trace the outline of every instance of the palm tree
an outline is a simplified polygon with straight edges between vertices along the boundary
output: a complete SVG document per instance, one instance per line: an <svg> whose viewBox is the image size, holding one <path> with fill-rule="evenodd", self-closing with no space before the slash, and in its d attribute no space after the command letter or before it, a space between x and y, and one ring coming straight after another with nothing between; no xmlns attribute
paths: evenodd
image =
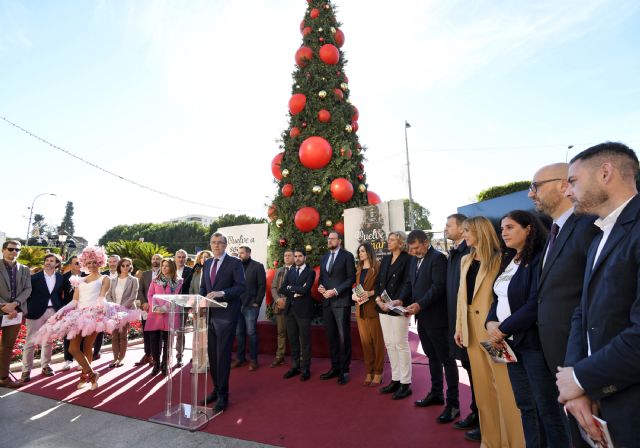
<svg viewBox="0 0 640 448"><path fill-rule="evenodd" d="M135 271L142 270L147 270L151 269L151 259L154 254L159 254L165 257L172 255L167 249L154 243L137 241L120 240L120 241L111 242L107 243L106 248L107 253L111 255L118 255L121 257L127 257L132 259L134 268Z"/></svg>
<svg viewBox="0 0 640 448"><path fill-rule="evenodd" d="M31 268L38 267L42 266L44 261L44 257L49 253L45 248L38 246L22 246L18 259L18 262Z"/></svg>

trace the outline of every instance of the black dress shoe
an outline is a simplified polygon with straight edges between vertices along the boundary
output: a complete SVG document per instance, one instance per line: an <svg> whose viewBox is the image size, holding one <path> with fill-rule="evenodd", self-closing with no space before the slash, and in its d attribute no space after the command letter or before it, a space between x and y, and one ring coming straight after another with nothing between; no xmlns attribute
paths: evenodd
<svg viewBox="0 0 640 448"><path fill-rule="evenodd" d="M447 405L441 414L437 418L438 423L446 424L451 422L457 418L460 414L459 409L460 408Z"/></svg>
<svg viewBox="0 0 640 448"><path fill-rule="evenodd" d="M163 363L160 368L162 375L166 376L168 373L168 369L166 364L164 363Z"/></svg>
<svg viewBox="0 0 640 448"><path fill-rule="evenodd" d="M217 392L213 391L204 399L199 402L199 405L203 406L215 402L217 402L218 398L218 396Z"/></svg>
<svg viewBox="0 0 640 448"><path fill-rule="evenodd" d="M424 399L415 401L415 406L420 407L425 407L433 405L443 405L444 403L444 399L442 396L434 395L431 391Z"/></svg>
<svg viewBox="0 0 640 448"><path fill-rule="evenodd" d="M400 400L410 396L412 394L412 390L410 388L410 384L401 384L397 391L392 395L392 399L395 400Z"/></svg>
<svg viewBox="0 0 640 448"><path fill-rule="evenodd" d="M228 404L228 398L225 396L219 396L216 402L216 404L214 410L215 413L219 413L223 411L227 408Z"/></svg>
<svg viewBox="0 0 640 448"><path fill-rule="evenodd" d="M288 379L301 373L299 369L295 368L292 368L286 372L283 376L284 379Z"/></svg>
<svg viewBox="0 0 640 448"><path fill-rule="evenodd" d="M346 385L349 381L349 374L347 373L340 373L338 376L338 378L337 383L340 385Z"/></svg>
<svg viewBox="0 0 640 448"><path fill-rule="evenodd" d="M310 370L308 369L304 369L300 377L300 381L306 381L310 379Z"/></svg>
<svg viewBox="0 0 640 448"><path fill-rule="evenodd" d="M467 440L481 443L481 432L479 427L472 430L466 432L464 438Z"/></svg>
<svg viewBox="0 0 640 448"><path fill-rule="evenodd" d="M477 413L472 412L465 418L456 422L453 426L454 429L469 430L478 427L479 423L479 419Z"/></svg>
<svg viewBox="0 0 640 448"><path fill-rule="evenodd" d="M160 368L159 364L154 364L154 366L151 372L151 376L155 376L156 375L160 372Z"/></svg>
<svg viewBox="0 0 640 448"><path fill-rule="evenodd" d="M327 372L320 375L320 379L323 380L328 380L330 379L339 377L340 373L339 371L332 368Z"/></svg>
<svg viewBox="0 0 640 448"><path fill-rule="evenodd" d="M383 394L387 394L395 392L399 389L400 385L400 381L391 381L390 383L385 386L380 388L380 393Z"/></svg>

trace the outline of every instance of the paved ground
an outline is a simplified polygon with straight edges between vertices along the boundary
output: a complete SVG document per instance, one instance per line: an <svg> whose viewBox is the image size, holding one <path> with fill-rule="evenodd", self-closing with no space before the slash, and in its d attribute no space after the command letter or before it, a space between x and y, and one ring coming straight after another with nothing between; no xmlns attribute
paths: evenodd
<svg viewBox="0 0 640 448"><path fill-rule="evenodd" d="M230 447L269 447L266 445L213 435L202 432L193 432L85 408L5 388L0 388L0 421L2 425L0 440L0 447L23 448L113 448L134 446L140 448L178 447L183 448Z"/></svg>

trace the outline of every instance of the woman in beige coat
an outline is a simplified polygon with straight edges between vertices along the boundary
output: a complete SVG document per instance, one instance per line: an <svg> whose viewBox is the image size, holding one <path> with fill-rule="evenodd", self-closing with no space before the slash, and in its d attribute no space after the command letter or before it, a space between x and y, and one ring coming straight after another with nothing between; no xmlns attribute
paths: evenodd
<svg viewBox="0 0 640 448"><path fill-rule="evenodd" d="M493 285L499 269L501 260L500 246L492 223L485 217L472 217L463 222L464 238L472 251L461 259L460 285L458 295L455 341L458 346L467 348L471 366L477 405L479 411L482 447L493 448L519 448L525 445L520 413L516 405L507 370L505 364L495 364L479 343L490 339L484 325L490 307L493 301Z"/></svg>

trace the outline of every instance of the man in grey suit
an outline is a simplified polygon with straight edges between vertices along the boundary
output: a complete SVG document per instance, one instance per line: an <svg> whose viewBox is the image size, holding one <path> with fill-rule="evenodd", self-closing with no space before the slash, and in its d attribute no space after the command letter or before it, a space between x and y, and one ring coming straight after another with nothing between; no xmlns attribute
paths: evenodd
<svg viewBox="0 0 640 448"><path fill-rule="evenodd" d="M595 217L590 215L579 216L574 213L573 203L565 196L568 186L568 163L557 163L542 167L534 175L528 195L534 203L536 210L551 216L553 222L546 246L539 276L538 291L538 325L540 340L547 366L554 375L559 365L563 367L571 325L571 318L580 301L587 254L590 245L598 230L593 224ZM571 429L574 445L578 447L587 446L580 436L575 420L571 419Z"/></svg>
<svg viewBox="0 0 640 448"><path fill-rule="evenodd" d="M147 295L151 283L158 274L163 258L161 254L153 254L151 261L151 265L152 269L142 273L139 284L138 297L143 314L143 319L141 319L143 330L147 320L144 317L148 311L149 307ZM153 365L153 359L151 355L150 338L150 333L143 331L144 351L143 357L137 362L134 364L137 366L146 364Z"/></svg>
<svg viewBox="0 0 640 448"><path fill-rule="evenodd" d="M294 254L292 249L285 249L283 256L283 260L285 265L277 269L271 287L271 293L273 302L272 307L276 320L277 330L277 343L276 358L271 362L271 367L275 367L284 363L284 359L286 346L287 332L287 317L285 313L286 295L281 294L279 290L282 285L289 270L292 266L294 262Z"/></svg>
<svg viewBox="0 0 640 448"><path fill-rule="evenodd" d="M17 262L18 254L21 248L21 243L14 240L8 240L3 243L2 248L3 261L0 265L0 316L4 319L13 319L17 317L18 312L27 313L27 300L30 296L32 289L29 268ZM0 387L18 388L20 384L9 379L9 370L12 351L22 322L2 327L2 334L0 338Z"/></svg>
<svg viewBox="0 0 640 448"><path fill-rule="evenodd" d="M635 152L624 144L607 142L585 150L572 158L569 172L567 196L573 201L577 213L592 213L600 217L594 222L602 231L593 241L588 252L581 301L574 314L564 367L557 374L557 384L560 392L559 399L574 416L591 438L600 441L602 436L591 415L595 413L606 421L615 446L640 447L638 432L640 425L640 413L634 411L640 401L640 201L636 184L639 173L639 162Z"/></svg>

